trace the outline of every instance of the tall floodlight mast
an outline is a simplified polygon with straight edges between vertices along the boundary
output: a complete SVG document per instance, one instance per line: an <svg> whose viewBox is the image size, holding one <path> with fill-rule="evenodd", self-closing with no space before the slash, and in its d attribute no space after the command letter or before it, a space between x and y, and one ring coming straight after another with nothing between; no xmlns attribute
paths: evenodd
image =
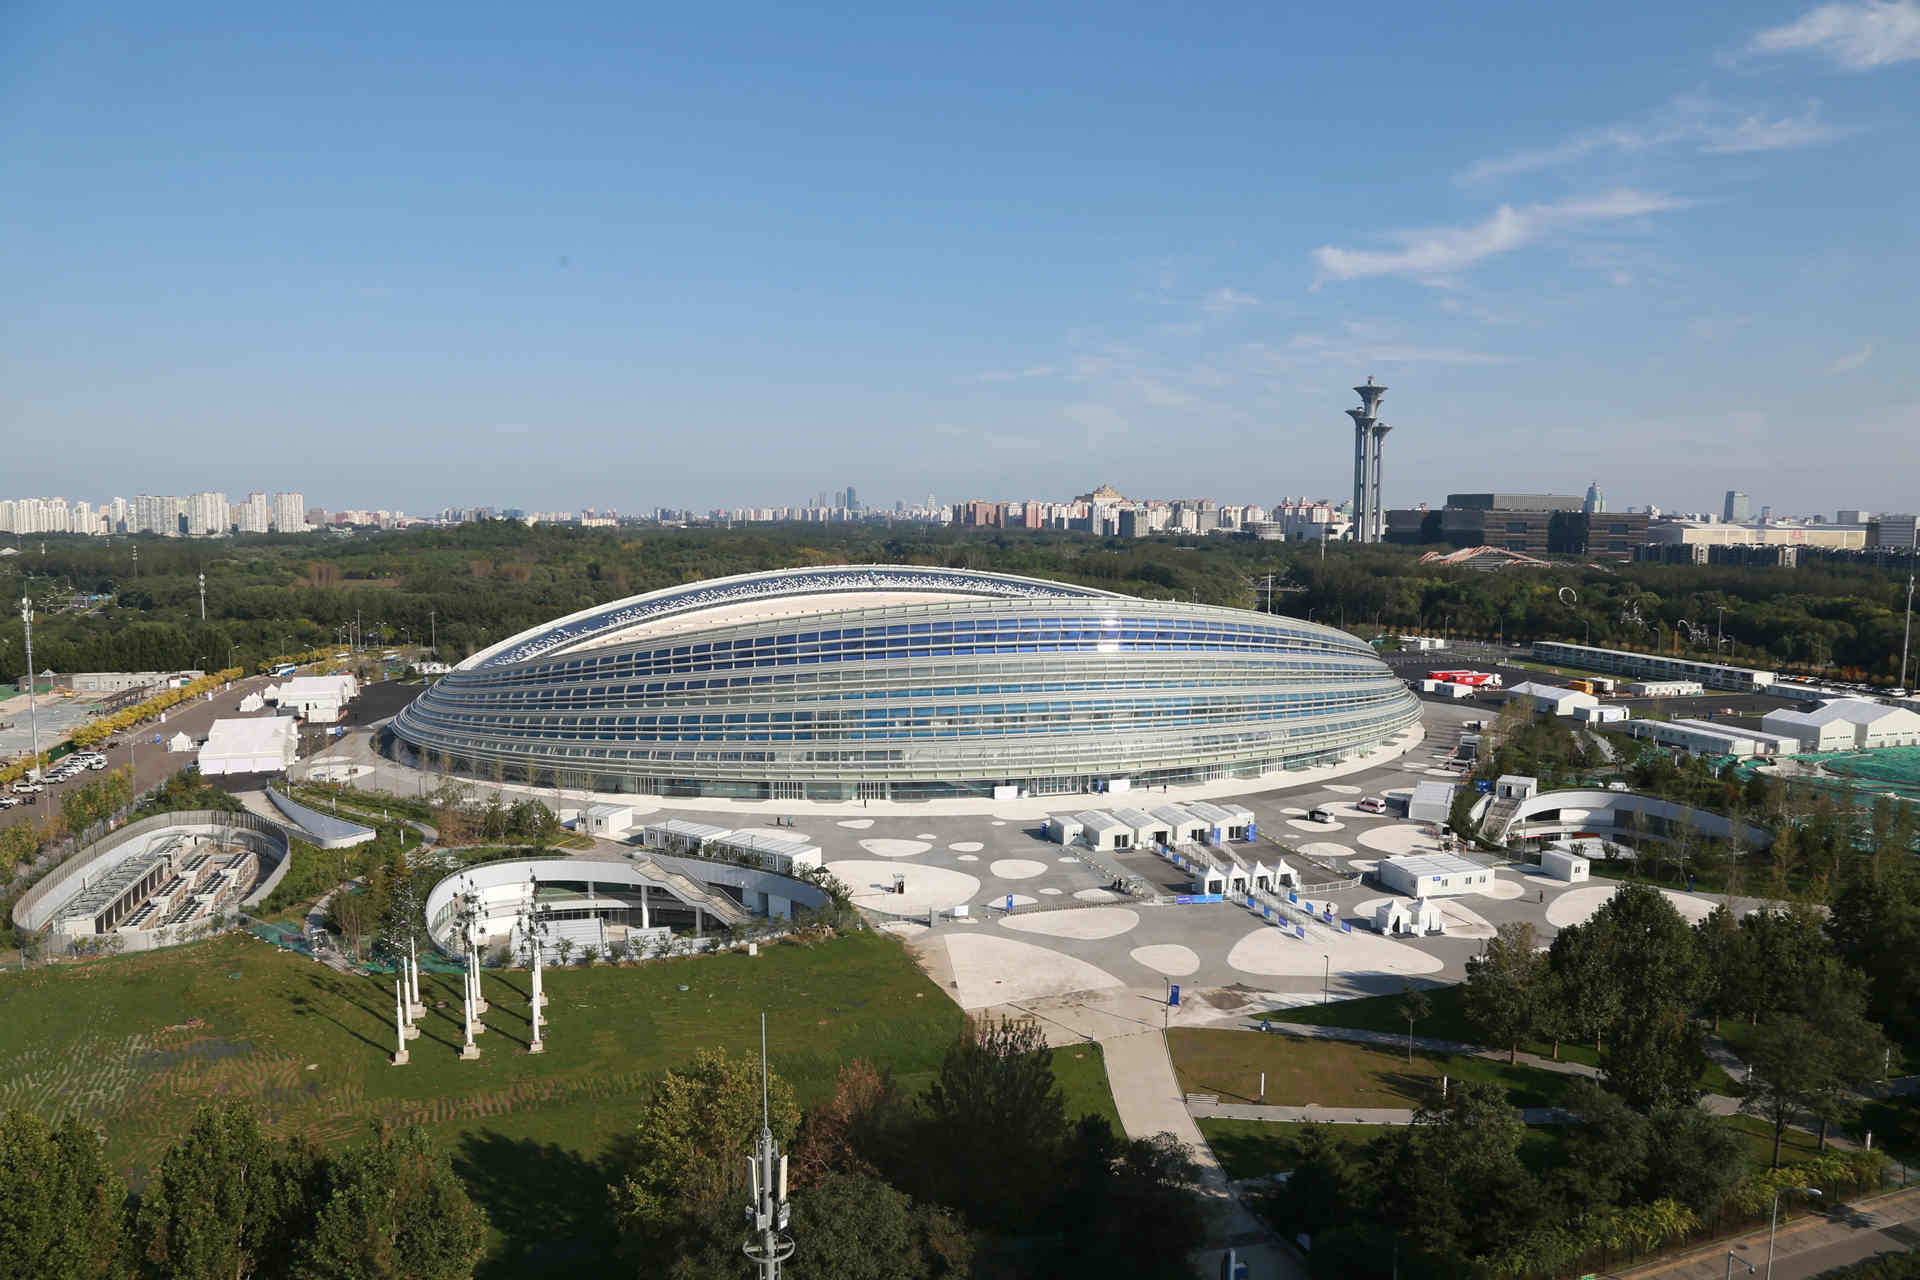
<svg viewBox="0 0 1920 1280"><path fill-rule="evenodd" d="M35 699L35 676L31 645L32 635L32 606L30 596L23 594L21 605L29 716L31 728L32 765L28 775L37 782L41 779L40 762L40 750L37 725L37 705ZM37 793L34 801L40 801Z"/></svg>
<svg viewBox="0 0 1920 1280"><path fill-rule="evenodd" d="M783 1262L792 1256L796 1244L785 1234L791 1210L787 1197L787 1158L779 1153L770 1128L765 1019L763 1012L761 1019L763 1125L756 1147L757 1154L749 1159L752 1198L746 1210L750 1233L743 1252L756 1264L761 1280L778 1280Z"/></svg>

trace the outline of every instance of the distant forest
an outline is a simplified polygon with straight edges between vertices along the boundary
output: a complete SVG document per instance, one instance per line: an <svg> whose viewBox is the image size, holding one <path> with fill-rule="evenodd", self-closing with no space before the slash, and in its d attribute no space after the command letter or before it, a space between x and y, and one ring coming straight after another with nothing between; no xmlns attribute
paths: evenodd
<svg viewBox="0 0 1920 1280"><path fill-rule="evenodd" d="M1384 629L1524 641L1545 637L1711 657L1718 628L1731 661L1891 683L1898 674L1905 601L1904 569L1818 563L1793 569L1579 564L1496 571L1424 565L1412 549L1278 543L1228 537L1112 539L1077 533L946 529L910 524L594 529L489 521L450 528L192 541L152 537L26 537L17 555L0 559L0 587L35 600L34 664L43 671L138 670L264 664L277 656L332 645L357 614L364 634L377 644L437 642L442 657L453 661L523 628L597 603L707 577L812 564L888 562L995 570L1086 584L1137 595L1306 616L1369 637ZM25 669L20 620L11 608L0 621L0 679L16 680ZM206 619L201 621L196 575L206 573Z"/></svg>

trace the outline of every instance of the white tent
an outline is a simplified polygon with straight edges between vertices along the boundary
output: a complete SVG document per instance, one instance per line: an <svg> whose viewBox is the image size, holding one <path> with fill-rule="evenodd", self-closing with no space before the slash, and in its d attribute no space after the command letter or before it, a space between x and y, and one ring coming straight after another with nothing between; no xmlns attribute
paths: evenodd
<svg viewBox="0 0 1920 1280"><path fill-rule="evenodd" d="M268 716L248 719L215 720L206 742L199 750L198 767L203 775L284 772L297 756L297 728L291 717Z"/></svg>
<svg viewBox="0 0 1920 1280"><path fill-rule="evenodd" d="M1376 932L1385 935L1395 935L1413 932L1413 918L1405 901L1394 899L1383 903L1374 910L1373 927Z"/></svg>
<svg viewBox="0 0 1920 1280"><path fill-rule="evenodd" d="M167 742L167 748L170 753L185 753L195 750L194 740L184 732L178 732Z"/></svg>
<svg viewBox="0 0 1920 1280"><path fill-rule="evenodd" d="M1411 910L1414 931L1419 934L1446 934L1445 918L1438 904L1429 899L1421 898L1414 901Z"/></svg>
<svg viewBox="0 0 1920 1280"><path fill-rule="evenodd" d="M259 692L247 694L238 705L238 710L243 713L254 713L263 710L265 705L264 699Z"/></svg>
<svg viewBox="0 0 1920 1280"><path fill-rule="evenodd" d="M279 704L311 722L331 723L339 720L346 705L358 692L357 682L351 675L340 674L327 676L296 677L285 682L279 689Z"/></svg>

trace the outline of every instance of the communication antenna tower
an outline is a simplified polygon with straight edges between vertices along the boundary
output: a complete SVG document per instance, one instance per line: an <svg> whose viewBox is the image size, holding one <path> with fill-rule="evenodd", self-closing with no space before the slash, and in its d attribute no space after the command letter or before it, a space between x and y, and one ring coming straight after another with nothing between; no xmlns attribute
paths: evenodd
<svg viewBox="0 0 1920 1280"><path fill-rule="evenodd" d="M756 1154L749 1159L752 1197L746 1211L750 1234L743 1248L746 1255L756 1266L762 1280L779 1280L782 1263L792 1256L796 1244L784 1233L789 1223L790 1207L787 1197L787 1158L779 1152L770 1128L765 1013L761 1017L762 1095L763 1125L756 1147Z"/></svg>

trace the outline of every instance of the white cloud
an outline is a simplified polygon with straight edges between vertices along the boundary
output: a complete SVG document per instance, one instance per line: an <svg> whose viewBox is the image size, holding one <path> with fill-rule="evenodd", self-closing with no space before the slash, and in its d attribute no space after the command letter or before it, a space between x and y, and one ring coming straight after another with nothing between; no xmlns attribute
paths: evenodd
<svg viewBox="0 0 1920 1280"><path fill-rule="evenodd" d="M1870 361L1874 353L1874 345L1869 343L1858 350L1839 357L1829 365L1829 372L1836 374L1858 370Z"/></svg>
<svg viewBox="0 0 1920 1280"><path fill-rule="evenodd" d="M1868 70L1920 58L1920 0L1865 0L1861 3L1828 3L1813 9L1794 22L1756 32L1745 47L1748 53L1810 52L1820 54L1848 70Z"/></svg>
<svg viewBox="0 0 1920 1280"><path fill-rule="evenodd" d="M1201 305L1204 311L1213 315L1230 314L1241 309L1258 306L1261 301L1256 297L1229 287L1222 287L1214 290L1206 296Z"/></svg>
<svg viewBox="0 0 1920 1280"><path fill-rule="evenodd" d="M1394 249L1374 250L1322 246L1311 253L1321 279L1345 280L1383 276L1402 276L1428 283L1438 283L1487 259L1532 245L1561 230L1688 207L1689 201L1670 195L1620 189L1598 195L1523 206L1501 205L1488 219L1474 225L1387 232L1384 237L1398 246Z"/></svg>
<svg viewBox="0 0 1920 1280"><path fill-rule="evenodd" d="M1564 166L1597 155L1610 153L1631 155L1671 146L1685 146L1704 153L1738 153L1777 150L1814 145L1843 136L1847 132L1821 120L1818 102L1810 102L1799 115L1744 112L1702 96L1676 98L1642 121L1586 131L1549 147L1522 150L1480 161L1459 175L1460 182L1473 183Z"/></svg>

